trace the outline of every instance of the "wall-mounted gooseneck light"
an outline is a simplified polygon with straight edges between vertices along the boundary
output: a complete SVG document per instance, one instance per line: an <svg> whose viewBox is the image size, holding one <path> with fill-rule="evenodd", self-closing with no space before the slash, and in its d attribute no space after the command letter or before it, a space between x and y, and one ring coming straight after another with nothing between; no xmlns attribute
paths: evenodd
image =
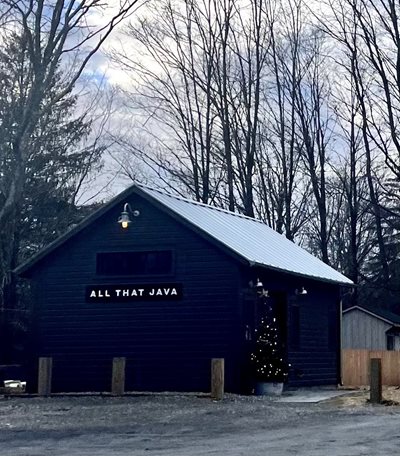
<svg viewBox="0 0 400 456"><path fill-rule="evenodd" d="M295 290L295 294L298 295L307 295L308 293L308 291L303 287L300 288Z"/></svg>
<svg viewBox="0 0 400 456"><path fill-rule="evenodd" d="M130 203L125 203L124 206L123 210L121 213L120 217L118 219L118 223L122 225L120 226L124 229L127 229L132 222L131 216L132 217L136 217L140 215L140 212L137 210L132 210L129 204Z"/></svg>
<svg viewBox="0 0 400 456"><path fill-rule="evenodd" d="M255 286L256 290L258 296L269 297L268 290L265 290L263 284L260 280L261 279L257 279L256 284Z"/></svg>

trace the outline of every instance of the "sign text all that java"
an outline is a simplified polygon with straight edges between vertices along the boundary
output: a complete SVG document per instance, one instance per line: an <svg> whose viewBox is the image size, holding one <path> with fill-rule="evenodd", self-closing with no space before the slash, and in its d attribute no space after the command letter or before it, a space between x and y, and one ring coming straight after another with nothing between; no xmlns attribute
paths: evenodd
<svg viewBox="0 0 400 456"><path fill-rule="evenodd" d="M177 300L182 299L182 284L172 283L165 284L132 284L92 285L86 287L86 302L127 302L138 301Z"/></svg>

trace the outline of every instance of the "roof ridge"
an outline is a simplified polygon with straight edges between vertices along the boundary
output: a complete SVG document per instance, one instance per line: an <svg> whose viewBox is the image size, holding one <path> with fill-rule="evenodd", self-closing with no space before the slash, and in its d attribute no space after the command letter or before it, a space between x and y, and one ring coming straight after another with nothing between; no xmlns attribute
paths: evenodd
<svg viewBox="0 0 400 456"><path fill-rule="evenodd" d="M263 225L274 231L271 227L261 220L235 212L225 209L210 205L206 203L200 202L187 198L169 193L165 191L144 185L140 184L136 184L136 186L142 189L147 190L154 191L166 196L173 198L195 205L204 207L210 209L228 214L232 216L238 217L262 224ZM276 233L279 234L283 235L280 233Z"/></svg>
<svg viewBox="0 0 400 456"><path fill-rule="evenodd" d="M373 314L382 319L389 321L398 325L399 323L394 321L400 319L400 314L396 313L389 309L379 307L375 305L361 304L356 304L343 310L344 313L354 309L358 309L368 313Z"/></svg>

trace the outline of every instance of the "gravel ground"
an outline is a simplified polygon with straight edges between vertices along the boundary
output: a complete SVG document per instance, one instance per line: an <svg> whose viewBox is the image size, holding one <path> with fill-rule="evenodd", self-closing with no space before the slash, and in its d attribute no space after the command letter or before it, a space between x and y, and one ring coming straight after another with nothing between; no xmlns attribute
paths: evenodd
<svg viewBox="0 0 400 456"><path fill-rule="evenodd" d="M87 456L158 455L163 456L238 455L271 456L295 455L304 456L349 456L397 454L400 442L400 406L371 406L363 400L335 399L316 404L286 403L274 402L263 397L227 395L223 402L214 402L204 395L159 394L118 398L93 396L38 398L0 398L0 456Z"/></svg>

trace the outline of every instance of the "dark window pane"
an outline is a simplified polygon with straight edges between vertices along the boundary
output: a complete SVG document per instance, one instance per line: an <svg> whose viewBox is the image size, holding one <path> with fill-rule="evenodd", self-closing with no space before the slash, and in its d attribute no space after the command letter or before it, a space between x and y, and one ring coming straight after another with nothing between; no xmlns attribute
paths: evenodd
<svg viewBox="0 0 400 456"><path fill-rule="evenodd" d="M172 273L172 251L143 251L141 252L116 252L98 253L97 258L96 273L102 275L159 275Z"/></svg>
<svg viewBox="0 0 400 456"><path fill-rule="evenodd" d="M387 335L387 350L394 350L394 336L392 335Z"/></svg>

